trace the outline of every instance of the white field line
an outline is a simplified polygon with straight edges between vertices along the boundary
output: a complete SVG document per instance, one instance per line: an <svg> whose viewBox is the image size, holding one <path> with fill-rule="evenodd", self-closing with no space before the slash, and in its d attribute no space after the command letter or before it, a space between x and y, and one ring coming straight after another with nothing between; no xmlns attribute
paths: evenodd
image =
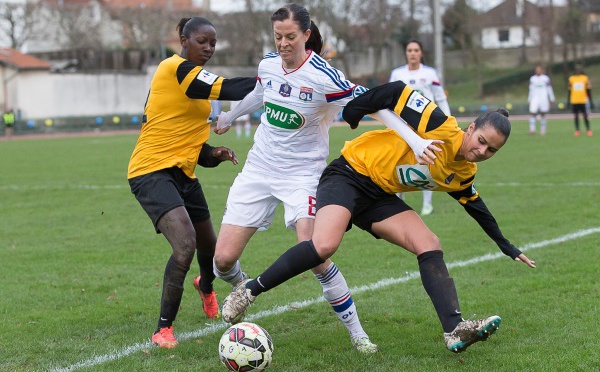
<svg viewBox="0 0 600 372"><path fill-rule="evenodd" d="M102 190L125 189L129 189L130 188L127 182L122 183L124 184L108 185L41 185L31 186L9 185L0 185L0 191L27 191L60 190L78 189L85 190ZM511 182L505 183L501 182L497 183L492 183L478 182L475 186L496 187L557 187L561 188L570 187L600 187L600 182L568 182L564 183L536 182L531 183ZM225 186L217 184L202 184L202 188L207 189L221 189ZM227 184L225 187L229 187Z"/></svg>
<svg viewBox="0 0 600 372"><path fill-rule="evenodd" d="M89 359L84 360L67 367L51 369L50 372L64 372L73 371L77 369L91 367L112 361L121 358L126 357L136 352L155 347L150 341L142 343L137 343L124 348L115 350L107 354L94 356ZM281 314L291 310L304 308L324 301L323 297L304 300L300 302L294 302L250 315L245 320L251 322L269 316ZM600 227L581 230L552 239L527 244L519 248L522 251L527 251L565 242L583 237L600 232ZM407 272L405 276L397 278L387 278L374 283L357 287L350 289L351 293L355 294L370 290L375 290L395 284L403 283L421 277L418 271L412 272ZM206 327L190 332L178 333L177 337L180 342L214 333L227 329L228 325L222 322L218 323L206 324ZM506 256L500 252L483 255L464 261L458 261L447 264L448 269L467 266L482 262L494 260Z"/></svg>

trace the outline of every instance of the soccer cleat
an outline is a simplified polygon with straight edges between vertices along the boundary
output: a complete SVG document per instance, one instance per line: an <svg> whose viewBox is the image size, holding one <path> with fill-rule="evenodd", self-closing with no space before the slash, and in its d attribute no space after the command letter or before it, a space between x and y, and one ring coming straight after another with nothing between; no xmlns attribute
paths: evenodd
<svg viewBox="0 0 600 372"><path fill-rule="evenodd" d="M593 134L591 130L587 130L586 133L586 135L591 137Z"/></svg>
<svg viewBox="0 0 600 372"><path fill-rule="evenodd" d="M203 305L203 309L205 313L209 318L214 319L219 319L220 313L217 298L217 294L213 291L208 294L203 293L200 289L200 282L201 276L197 276L193 281L193 285L200 295Z"/></svg>
<svg viewBox="0 0 600 372"><path fill-rule="evenodd" d="M531 135L535 135L536 132L535 131L531 131L530 129L529 134Z"/></svg>
<svg viewBox="0 0 600 372"><path fill-rule="evenodd" d="M444 339L447 349L458 354L474 343L480 341L486 341L499 327L502 319L498 316L492 316L485 319L465 320L458 324L456 328L450 333L444 333Z"/></svg>
<svg viewBox="0 0 600 372"><path fill-rule="evenodd" d="M430 205L429 203L427 204L423 204L421 212L421 215L424 216L430 215L433 211L433 207L431 203Z"/></svg>
<svg viewBox="0 0 600 372"><path fill-rule="evenodd" d="M173 348L177 346L178 342L174 335L172 326L166 327L161 328L153 334L151 339L154 344L161 348Z"/></svg>
<svg viewBox="0 0 600 372"><path fill-rule="evenodd" d="M240 285L244 284L251 279L249 275L247 273L243 272L242 273L242 279L238 282L236 284L232 285L232 291L235 291Z"/></svg>
<svg viewBox="0 0 600 372"><path fill-rule="evenodd" d="M579 137L581 134L580 130L576 130L574 133L574 136Z"/></svg>
<svg viewBox="0 0 600 372"><path fill-rule="evenodd" d="M250 289L246 288L245 284L252 279L245 279L237 285L236 289L225 298L223 302L222 314L224 322L235 324L240 323L244 318L246 310L249 305L253 303L256 297L252 295Z"/></svg>
<svg viewBox="0 0 600 372"><path fill-rule="evenodd" d="M375 344L371 342L369 338L366 336L362 337L353 337L352 336L351 341L355 349L361 353L366 354L371 354L375 353L379 351L379 347Z"/></svg>

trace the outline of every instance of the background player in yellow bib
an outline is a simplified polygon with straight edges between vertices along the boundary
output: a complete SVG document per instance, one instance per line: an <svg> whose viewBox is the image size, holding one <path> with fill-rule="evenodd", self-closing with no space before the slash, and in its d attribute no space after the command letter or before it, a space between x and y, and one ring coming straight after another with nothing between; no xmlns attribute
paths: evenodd
<svg viewBox="0 0 600 372"><path fill-rule="evenodd" d="M223 310L243 313L258 295L319 264L333 255L338 248L345 232L352 224L409 251L417 256L422 283L432 302L442 325L446 347L453 352L461 352L474 342L486 340L500 325L500 316L491 316L485 319L467 320L462 319L456 288L445 264L439 239L404 201L396 197L395 193L428 189L447 192L461 204L505 254L534 268L534 263L504 237L492 215L475 189L473 184L477 169L476 163L490 158L504 145L511 131L506 110L483 113L464 131L459 128L455 118L444 114L435 104L399 80L374 88L348 103L343 112L343 117L352 127L356 127L363 116L384 109L391 109L423 137L443 140L442 144L429 145L430 149L439 145L437 158L427 164L416 156L402 137L390 129L370 131L345 144L341 157L330 163L321 176L317 193L317 210L312 238L289 249L264 272L228 296L223 302Z"/></svg>
<svg viewBox="0 0 600 372"><path fill-rule="evenodd" d="M580 136L579 113L583 115L584 122L586 127L586 133L588 136L592 136L588 115L587 104L592 109L594 106L591 95L591 83L588 77L584 73L581 65L576 66L575 74L569 77L568 84L569 99L568 101L574 114L575 136Z"/></svg>
<svg viewBox="0 0 600 372"><path fill-rule="evenodd" d="M131 190L154 224L157 233L162 233L171 245L172 253L165 269L158 327L151 340L160 347L174 348L177 344L172 325L179 309L183 291L184 280L196 252L201 275L193 281L202 299L204 312L211 318L218 318L219 310L212 284L215 278L212 267L216 238L205 197L194 172L197 164L211 168L228 159L237 165L237 159L233 151L224 147L214 148L207 144L210 133L211 100L240 100L254 88L255 78L243 78L225 79L206 70L201 67L213 56L217 39L215 27L205 18L182 18L177 27L182 48L180 55L174 55L160 63L152 80L144 112L145 121L129 163L128 178Z"/></svg>

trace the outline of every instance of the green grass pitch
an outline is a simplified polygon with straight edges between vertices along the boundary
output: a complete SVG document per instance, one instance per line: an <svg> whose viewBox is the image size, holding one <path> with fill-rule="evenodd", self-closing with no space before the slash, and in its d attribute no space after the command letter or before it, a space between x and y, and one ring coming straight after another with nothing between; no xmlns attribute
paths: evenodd
<svg viewBox="0 0 600 372"><path fill-rule="evenodd" d="M597 323L600 312L600 128L593 137L573 137L572 120L556 120L550 122L546 137L527 135L527 122L515 122L509 143L492 159L482 164L475 184L507 237L518 247L531 247L525 252L538 266L535 270L505 257L481 259L500 251L453 199L442 193L434 194L434 214L423 219L441 239L447 264L466 263L462 266L450 266L465 317L498 314L504 319L500 329L491 339L457 355L445 350L440 323L418 278L410 278L418 268L415 257L354 227L346 236L339 251L333 258L351 286L363 326L382 351L368 357L353 351L347 332L321 297L321 286L308 272L260 297L249 311L253 321L268 329L275 343L272 371L600 371L600 331ZM160 350L147 344L157 322L163 270L171 250L164 238L154 233L151 223L130 192L126 179L127 162L138 136L123 134L111 136L0 141L0 371L225 371L218 360L217 345L225 324L205 318L191 281L198 271L196 262L187 278L184 299L174 328L182 343L174 350ZM242 258L242 267L254 277L295 242L295 234L284 229L281 209L271 230L255 235ZM226 163L215 169L197 169L218 230L229 186L241 167ZM344 126L331 129L331 158L337 157L344 141L375 127L361 126L355 132ZM252 142L229 133L223 137L212 136L210 144L234 147L242 162ZM411 193L406 200L418 211L421 207L421 194ZM215 287L221 301L228 294L228 286L217 280ZM389 285L385 279L398 279Z"/></svg>

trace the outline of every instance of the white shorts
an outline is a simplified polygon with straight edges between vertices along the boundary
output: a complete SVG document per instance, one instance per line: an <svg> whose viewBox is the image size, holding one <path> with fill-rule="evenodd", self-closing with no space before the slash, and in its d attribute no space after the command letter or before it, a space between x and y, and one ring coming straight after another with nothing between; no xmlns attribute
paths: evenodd
<svg viewBox="0 0 600 372"><path fill-rule="evenodd" d="M534 100L532 100L529 105L529 112L532 114L545 113L543 114L548 113L549 109L550 109L548 101Z"/></svg>
<svg viewBox="0 0 600 372"><path fill-rule="evenodd" d="M295 224L298 219L305 218L314 218L316 211L316 191L319 177L289 177L285 179L272 177L262 174L255 173L244 169L237 176L229 191L222 223L244 227L256 227L260 231L268 229L272 222L278 205L283 202L285 224L288 229L295 230Z"/></svg>

